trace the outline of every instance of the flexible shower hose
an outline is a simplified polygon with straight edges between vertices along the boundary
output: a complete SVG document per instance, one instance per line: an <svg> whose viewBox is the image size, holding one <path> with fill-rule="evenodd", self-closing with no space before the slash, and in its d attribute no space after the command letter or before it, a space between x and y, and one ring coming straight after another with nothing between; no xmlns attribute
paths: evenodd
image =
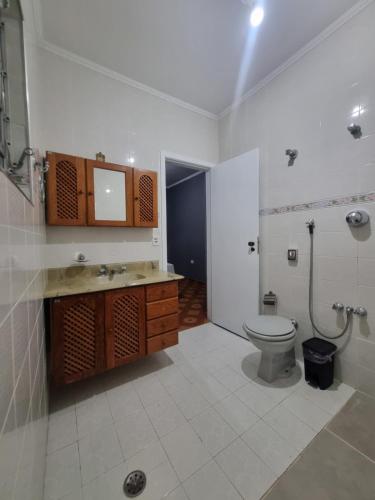
<svg viewBox="0 0 375 500"><path fill-rule="evenodd" d="M327 339L333 340L341 338L347 331L351 320L352 312L347 310L347 316L346 323L343 330L338 335L334 336L330 336L326 335L319 329L314 320L313 311L313 259L314 251L313 253L314 245L314 235L313 226L308 224L310 236L310 260L309 283L309 312L310 320L314 330L313 333L315 337L315 332Z"/></svg>

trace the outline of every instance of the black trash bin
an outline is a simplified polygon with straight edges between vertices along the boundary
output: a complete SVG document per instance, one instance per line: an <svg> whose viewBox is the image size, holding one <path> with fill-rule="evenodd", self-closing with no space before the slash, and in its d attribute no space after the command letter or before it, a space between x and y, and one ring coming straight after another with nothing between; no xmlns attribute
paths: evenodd
<svg viewBox="0 0 375 500"><path fill-rule="evenodd" d="M332 385L334 378L334 356L337 349L337 345L319 338L314 337L302 343L303 349L305 372L305 379L309 384L322 390L326 389Z"/></svg>

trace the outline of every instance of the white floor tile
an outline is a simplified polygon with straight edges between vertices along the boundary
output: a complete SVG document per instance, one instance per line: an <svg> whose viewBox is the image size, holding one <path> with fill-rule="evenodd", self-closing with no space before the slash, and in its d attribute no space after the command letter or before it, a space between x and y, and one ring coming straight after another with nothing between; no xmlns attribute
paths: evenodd
<svg viewBox="0 0 375 500"><path fill-rule="evenodd" d="M199 390L191 384L185 387L183 391L178 390L174 390L171 393L172 398L175 402L185 418L189 420L203 411L209 407L208 401L204 398Z"/></svg>
<svg viewBox="0 0 375 500"><path fill-rule="evenodd" d="M145 448L154 441L158 439L156 434L146 413L144 410L140 410L114 422L115 426L122 450L123 456L127 459L134 455Z"/></svg>
<svg viewBox="0 0 375 500"><path fill-rule="evenodd" d="M124 480L128 473L128 470L126 464L121 464L113 469L97 478L83 487L82 492L83 500L124 500L123 486Z"/></svg>
<svg viewBox="0 0 375 500"><path fill-rule="evenodd" d="M210 408L191 420L191 424L192 426L211 456L214 456L220 451L230 444L237 437L236 433L214 408Z"/></svg>
<svg viewBox="0 0 375 500"><path fill-rule="evenodd" d="M277 475L239 438L227 448L217 455L215 460L245 500L258 500L269 488L276 479Z"/></svg>
<svg viewBox="0 0 375 500"><path fill-rule="evenodd" d="M45 500L58 500L67 495L73 492L78 491L81 485L80 467L78 449L77 443L74 443L50 454L47 458L45 480Z"/></svg>
<svg viewBox="0 0 375 500"><path fill-rule="evenodd" d="M256 414L261 417L264 415L278 404L275 400L268 396L257 386L253 383L249 383L235 392L236 396L245 404Z"/></svg>
<svg viewBox="0 0 375 500"><path fill-rule="evenodd" d="M259 420L253 427L242 435L243 440L276 474L281 475L295 459L299 453L288 441L284 439L266 423L262 420Z"/></svg>
<svg viewBox="0 0 375 500"><path fill-rule="evenodd" d="M343 383L335 382L328 390L321 390L312 387L306 384L296 393L308 399L319 407L333 416L343 407L353 394L356 391L351 387Z"/></svg>
<svg viewBox="0 0 375 500"><path fill-rule="evenodd" d="M197 436L189 424L187 424L177 429L161 439L162 444L169 458L181 481L185 480L202 466L210 460L210 455Z"/></svg>
<svg viewBox="0 0 375 500"><path fill-rule="evenodd" d="M354 391L344 384L336 384L327 391L318 391L306 385L297 372L290 378L268 384L256 377L260 354L252 344L209 323L181 333L181 344L164 351L170 361L153 356L124 370L115 371L106 378L77 386L69 392L75 401L73 406L63 407L50 416L45 500L122 500L124 496L122 489L125 476L132 470L140 469L146 471L148 480L146 490L139 498L145 500L184 500L259 499L276 479L350 397Z"/></svg>
<svg viewBox="0 0 375 500"><path fill-rule="evenodd" d="M120 445L113 425L102 427L96 427L94 431L89 433L78 442L81 470L82 484L85 484L102 474L120 464L124 461L122 454Z"/></svg>
<svg viewBox="0 0 375 500"><path fill-rule="evenodd" d="M233 361L229 365L235 370L249 382L256 380L258 376L258 363L254 363L249 360L254 353L253 354L246 356L243 355L235 357Z"/></svg>
<svg viewBox="0 0 375 500"><path fill-rule="evenodd" d="M60 500L83 500L83 492L82 488L78 488L80 489L74 491L66 496L65 496Z"/></svg>
<svg viewBox="0 0 375 500"><path fill-rule="evenodd" d="M233 428L238 435L241 434L250 428L259 420L259 417L248 408L235 394L232 394L216 404L215 408L229 425Z"/></svg>
<svg viewBox="0 0 375 500"><path fill-rule="evenodd" d="M247 384L247 380L231 367L229 366L225 366L212 374L222 385L232 392Z"/></svg>
<svg viewBox="0 0 375 500"><path fill-rule="evenodd" d="M77 420L78 438L81 439L86 435L95 431L99 427L103 427L107 425L111 425L113 421L112 415L109 406L108 400L105 393L103 393L92 398L77 407L76 412Z"/></svg>
<svg viewBox="0 0 375 500"><path fill-rule="evenodd" d="M252 382L266 395L273 400L278 404L292 394L297 391L300 386L297 380L295 384L293 384L291 378L284 379L279 379L272 383L268 383L258 378Z"/></svg>
<svg viewBox="0 0 375 500"><path fill-rule="evenodd" d="M184 487L190 500L241 500L240 496L224 474L215 462L210 462L184 482Z"/></svg>
<svg viewBox="0 0 375 500"><path fill-rule="evenodd" d="M307 446L317 433L313 429L303 422L291 412L281 405L279 405L269 412L263 418L277 433L288 441L298 450L301 451Z"/></svg>
<svg viewBox="0 0 375 500"><path fill-rule="evenodd" d="M331 415L320 408L309 400L303 397L296 394L293 394L282 402L283 406L293 413L313 429L318 432L326 425L331 418Z"/></svg>
<svg viewBox="0 0 375 500"><path fill-rule="evenodd" d="M210 404L214 404L228 396L231 393L228 389L212 376L208 375L198 382L192 384L201 392L203 396Z"/></svg>
<svg viewBox="0 0 375 500"><path fill-rule="evenodd" d="M166 390L154 374L151 376L145 377L143 380L137 381L134 384L136 390L142 402L145 407L161 401L168 398L168 394Z"/></svg>
<svg viewBox="0 0 375 500"><path fill-rule="evenodd" d="M165 499L165 497L179 486L179 481L175 472L168 461L155 468L147 474L147 480L146 487L143 493L137 497L141 500L158 500Z"/></svg>
<svg viewBox="0 0 375 500"><path fill-rule="evenodd" d="M74 408L68 412L60 412L50 415L49 422L47 453L51 453L68 445L72 444L77 441L76 412Z"/></svg>
<svg viewBox="0 0 375 500"><path fill-rule="evenodd" d="M147 474L154 469L159 466L168 461L167 456L160 442L161 441L155 441L149 445L141 451L126 461L127 466L129 472L136 470L143 470Z"/></svg>
<svg viewBox="0 0 375 500"><path fill-rule="evenodd" d="M107 397L109 402L110 410L114 420L121 419L133 413L143 409L143 407L139 397L132 385L125 384L125 385L116 387L107 391Z"/></svg>
<svg viewBox="0 0 375 500"><path fill-rule="evenodd" d="M168 395L168 399L164 399L151 405L146 407L146 411L159 437L163 436L174 430L181 425L186 424L186 419L173 400Z"/></svg>

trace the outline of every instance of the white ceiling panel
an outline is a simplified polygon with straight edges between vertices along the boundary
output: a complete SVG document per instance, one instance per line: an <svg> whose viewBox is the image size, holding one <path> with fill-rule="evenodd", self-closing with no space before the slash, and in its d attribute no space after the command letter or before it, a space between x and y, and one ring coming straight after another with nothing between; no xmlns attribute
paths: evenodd
<svg viewBox="0 0 375 500"><path fill-rule="evenodd" d="M243 94L274 70L342 15L357 2L350 0L259 0L264 6L266 14L263 24L257 29L248 27L249 8L239 0L41 0L44 36L47 41L150 87L208 111L217 114L233 102L236 91ZM239 77L242 68L243 79Z"/></svg>

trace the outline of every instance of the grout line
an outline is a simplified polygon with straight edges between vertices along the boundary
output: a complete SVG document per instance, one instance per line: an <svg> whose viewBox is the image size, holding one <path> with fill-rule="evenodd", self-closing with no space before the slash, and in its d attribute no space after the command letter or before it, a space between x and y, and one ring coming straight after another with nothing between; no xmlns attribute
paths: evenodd
<svg viewBox="0 0 375 500"><path fill-rule="evenodd" d="M333 431L327 427L327 428L323 429L348 446L349 447L358 453L363 457L374 464L375 464L375 460L372 459L353 445L344 439Z"/></svg>
<svg viewBox="0 0 375 500"><path fill-rule="evenodd" d="M0 323L0 327L3 326L3 325L24 297L26 298L25 302L27 302L26 294L29 289L36 280L36 279L44 270L40 268L40 269L36 270L34 275L33 277L28 283L26 287L20 296L18 297ZM43 303L43 296L36 299L34 300L41 300ZM27 272L31 272L29 271L24 271ZM12 286L12 282L11 280L11 284Z"/></svg>

